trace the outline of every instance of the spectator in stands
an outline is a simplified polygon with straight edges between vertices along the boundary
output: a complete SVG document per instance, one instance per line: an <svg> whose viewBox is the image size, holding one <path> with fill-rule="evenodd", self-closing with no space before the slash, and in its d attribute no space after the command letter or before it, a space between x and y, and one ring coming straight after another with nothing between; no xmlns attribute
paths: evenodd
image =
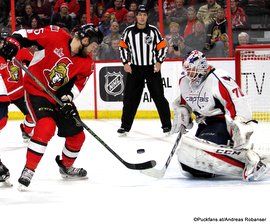
<svg viewBox="0 0 270 224"><path fill-rule="evenodd" d="M98 5L97 3L96 10L96 14L100 22L101 21L102 21L104 13L105 13L105 9L104 4L99 3Z"/></svg>
<svg viewBox="0 0 270 224"><path fill-rule="evenodd" d="M111 30L110 29L111 21L111 17L110 13L106 12L105 12L103 16L103 18L101 24L99 26L100 31L103 33L104 37L110 34Z"/></svg>
<svg viewBox="0 0 270 224"><path fill-rule="evenodd" d="M31 22L33 17L39 18L40 19L38 15L33 11L33 8L31 4L25 4L24 14L21 18L20 20L20 24L21 24L23 28L27 29L31 27Z"/></svg>
<svg viewBox="0 0 270 224"><path fill-rule="evenodd" d="M59 12L63 3L66 3L67 4L69 9L69 13L72 18L76 18L76 16L77 16L80 9L80 6L77 0L56 0L54 7L54 13L55 13Z"/></svg>
<svg viewBox="0 0 270 224"><path fill-rule="evenodd" d="M191 6L187 8L187 22L184 28L184 32L183 37L185 38L190 34L194 32L194 30L195 24L197 20L196 13L196 9L192 6Z"/></svg>
<svg viewBox="0 0 270 224"><path fill-rule="evenodd" d="M50 23L51 18L52 14L52 1L50 0L37 0L32 3L32 4L34 12L39 16L42 21L43 24L45 25L49 25Z"/></svg>
<svg viewBox="0 0 270 224"><path fill-rule="evenodd" d="M207 29L207 27L210 23L214 22L217 17L217 12L221 7L217 2L216 4L216 0L207 0L207 4L201 6L198 11L197 13L197 17L198 19L203 21L206 27Z"/></svg>
<svg viewBox="0 0 270 224"><path fill-rule="evenodd" d="M148 23L157 27L158 27L159 21L159 10L158 1L156 1L153 8L149 10L148 17ZM163 9L163 20L165 24L166 17Z"/></svg>
<svg viewBox="0 0 270 224"><path fill-rule="evenodd" d="M168 51L167 58L172 58L170 59L179 58L185 58L188 53L192 51L192 50L189 46L185 45L185 42L183 37L181 36L178 37L180 38L174 38L169 41L168 47Z"/></svg>
<svg viewBox="0 0 270 224"><path fill-rule="evenodd" d="M123 7L123 0L114 0L114 7L110 8L107 9L106 12L109 12L111 16L111 18L113 21L117 21L120 25L124 20L125 16L126 15L128 11L127 9Z"/></svg>
<svg viewBox="0 0 270 224"><path fill-rule="evenodd" d="M126 15L126 17L123 23L120 24L119 31L121 33L123 32L125 28L135 23L136 18L135 15L134 11L129 11Z"/></svg>
<svg viewBox="0 0 270 224"><path fill-rule="evenodd" d="M231 0L231 10L232 24L232 28L234 29L241 28L245 28L247 25L247 16L244 10L244 9L239 6L239 1L237 0Z"/></svg>
<svg viewBox="0 0 270 224"><path fill-rule="evenodd" d="M169 32L165 37L165 39L168 45L171 42L178 42L178 39L181 37L179 32L180 28L180 25L176 22L171 22L169 25Z"/></svg>
<svg viewBox="0 0 270 224"><path fill-rule="evenodd" d="M138 6L138 5L137 1L132 1L129 3L128 10L129 11L133 11L134 13L135 14L136 14Z"/></svg>
<svg viewBox="0 0 270 224"><path fill-rule="evenodd" d="M110 30L110 34L109 34L105 36L104 36L102 44L112 45L111 44L112 39L119 39L120 41L121 35L119 31L119 25L117 21L115 21L111 23Z"/></svg>
<svg viewBox="0 0 270 224"><path fill-rule="evenodd" d="M227 56L228 46L227 25L227 21L225 17L225 13L223 8L219 8L217 12L217 18L210 24L209 25L207 31L207 38L205 46L205 52L208 58L209 57L222 57Z"/></svg>
<svg viewBox="0 0 270 224"><path fill-rule="evenodd" d="M112 39L110 45L102 45L99 47L103 48L100 52L100 57L98 57L102 60L120 60L120 54L119 47L120 39L116 38L117 39Z"/></svg>
<svg viewBox="0 0 270 224"><path fill-rule="evenodd" d="M185 45L188 46L193 50L198 50L203 52L203 51L205 44L206 37L205 26L203 22L199 20L197 20L194 27L194 32L186 37L185 40Z"/></svg>
<svg viewBox="0 0 270 224"><path fill-rule="evenodd" d="M180 34L182 35L184 31L184 27L187 21L187 10L184 6L184 0L175 0L174 3L174 7L171 11L169 15L167 17L167 21L168 23L173 22L175 22L179 24L180 26Z"/></svg>
<svg viewBox="0 0 270 224"><path fill-rule="evenodd" d="M241 45L245 45L250 44L250 39L249 34L245 32L242 32L238 34L238 44Z"/></svg>
<svg viewBox="0 0 270 224"><path fill-rule="evenodd" d="M90 8L90 22L94 24L96 26L98 26L100 21L101 21L96 14L96 10L95 12L94 7L91 3ZM80 22L79 19L80 18L77 18L79 22ZM80 17L82 16L78 16L76 17ZM87 20L87 17L86 18Z"/></svg>
<svg viewBox="0 0 270 224"><path fill-rule="evenodd" d="M8 19L9 15L10 7L10 1L8 0L4 0L0 1L0 24L2 23L6 23Z"/></svg>
<svg viewBox="0 0 270 224"><path fill-rule="evenodd" d="M78 18L76 18L80 10L80 6L77 0L56 0L54 7L54 13L56 13L60 11L61 7L62 4L65 3L68 5L69 13L69 14L72 19L72 24L70 29L76 25L77 19Z"/></svg>
<svg viewBox="0 0 270 224"><path fill-rule="evenodd" d="M171 14L171 12L175 7L175 5L174 0L164 0L163 3L163 8L166 16L170 14Z"/></svg>
<svg viewBox="0 0 270 224"><path fill-rule="evenodd" d="M69 31L71 31L72 25L72 18L69 13L69 8L67 3L62 3L62 5L60 7L60 11L56 13L53 14L52 21L52 25L56 25L62 28L66 28Z"/></svg>
<svg viewBox="0 0 270 224"><path fill-rule="evenodd" d="M39 16L33 16L31 19L30 24L30 28L33 29L37 29L43 27L44 25L42 21Z"/></svg>
<svg viewBox="0 0 270 224"><path fill-rule="evenodd" d="M15 11L16 17L20 17L19 18L23 16L24 14L25 7L26 1L27 0L17 0L15 4Z"/></svg>

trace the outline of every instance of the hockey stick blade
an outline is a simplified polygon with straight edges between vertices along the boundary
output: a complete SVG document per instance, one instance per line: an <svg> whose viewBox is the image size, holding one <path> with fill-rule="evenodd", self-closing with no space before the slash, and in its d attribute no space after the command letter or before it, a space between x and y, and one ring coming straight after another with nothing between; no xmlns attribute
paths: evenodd
<svg viewBox="0 0 270 224"><path fill-rule="evenodd" d="M167 169L175 152L183 134L184 134L186 130L185 126L181 125L180 128L180 130L173 147L169 156L165 164L161 170L156 169L152 168L153 169L142 170L140 171L141 173L151 177L158 178L158 179L163 177L164 176Z"/></svg>
<svg viewBox="0 0 270 224"><path fill-rule="evenodd" d="M156 161L155 160L151 160L146 162L135 164L128 163L124 161L121 162L125 164L124 165L130 169L140 170L142 170L140 171L145 170L155 167L156 163Z"/></svg>
<svg viewBox="0 0 270 224"><path fill-rule="evenodd" d="M111 148L98 136L96 135L94 131L93 131L78 117L74 116L73 119L75 119L77 123L78 123L83 127L97 140L110 152L123 164L128 168L131 169L142 170L152 168L156 165L156 161L152 160L146 162L135 164L129 163L125 161ZM59 99L48 89L43 85L40 80L36 77L19 61L15 58L14 57L14 61L18 64L20 68L24 70L26 74L30 76L36 83L38 85L51 97L61 106L63 106L63 102Z"/></svg>

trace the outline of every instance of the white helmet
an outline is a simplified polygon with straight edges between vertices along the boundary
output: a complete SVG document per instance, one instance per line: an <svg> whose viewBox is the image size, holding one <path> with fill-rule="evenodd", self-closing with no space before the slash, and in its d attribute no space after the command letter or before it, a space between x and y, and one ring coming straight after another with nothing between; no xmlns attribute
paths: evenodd
<svg viewBox="0 0 270 224"><path fill-rule="evenodd" d="M183 69L185 74L190 78L191 82L196 82L198 78L198 77L203 76L207 74L207 70L208 66L207 60L204 54L201 52L197 50L193 50L193 51L189 53L183 64Z"/></svg>

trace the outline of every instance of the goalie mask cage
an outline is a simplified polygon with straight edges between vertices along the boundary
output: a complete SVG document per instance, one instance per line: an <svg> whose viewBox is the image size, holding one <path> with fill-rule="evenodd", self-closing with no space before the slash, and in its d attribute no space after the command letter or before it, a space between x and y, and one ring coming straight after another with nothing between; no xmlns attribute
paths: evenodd
<svg viewBox="0 0 270 224"><path fill-rule="evenodd" d="M252 110L253 115L253 119L254 119L260 122L270 122L270 45L247 45L236 47L235 55L236 79L237 84L240 86L243 92L247 97Z"/></svg>

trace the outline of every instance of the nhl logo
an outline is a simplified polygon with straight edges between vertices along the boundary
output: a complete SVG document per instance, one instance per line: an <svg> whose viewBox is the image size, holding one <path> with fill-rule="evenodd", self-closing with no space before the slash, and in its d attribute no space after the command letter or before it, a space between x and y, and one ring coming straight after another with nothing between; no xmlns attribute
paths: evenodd
<svg viewBox="0 0 270 224"><path fill-rule="evenodd" d="M111 72L107 72L107 74L105 76L105 85L104 85L106 93L115 97L123 93L124 87L123 75L119 71L118 73L114 72L110 73Z"/></svg>
<svg viewBox="0 0 270 224"><path fill-rule="evenodd" d="M154 39L150 36L146 36L145 39L145 43L148 45L152 44L153 40Z"/></svg>

